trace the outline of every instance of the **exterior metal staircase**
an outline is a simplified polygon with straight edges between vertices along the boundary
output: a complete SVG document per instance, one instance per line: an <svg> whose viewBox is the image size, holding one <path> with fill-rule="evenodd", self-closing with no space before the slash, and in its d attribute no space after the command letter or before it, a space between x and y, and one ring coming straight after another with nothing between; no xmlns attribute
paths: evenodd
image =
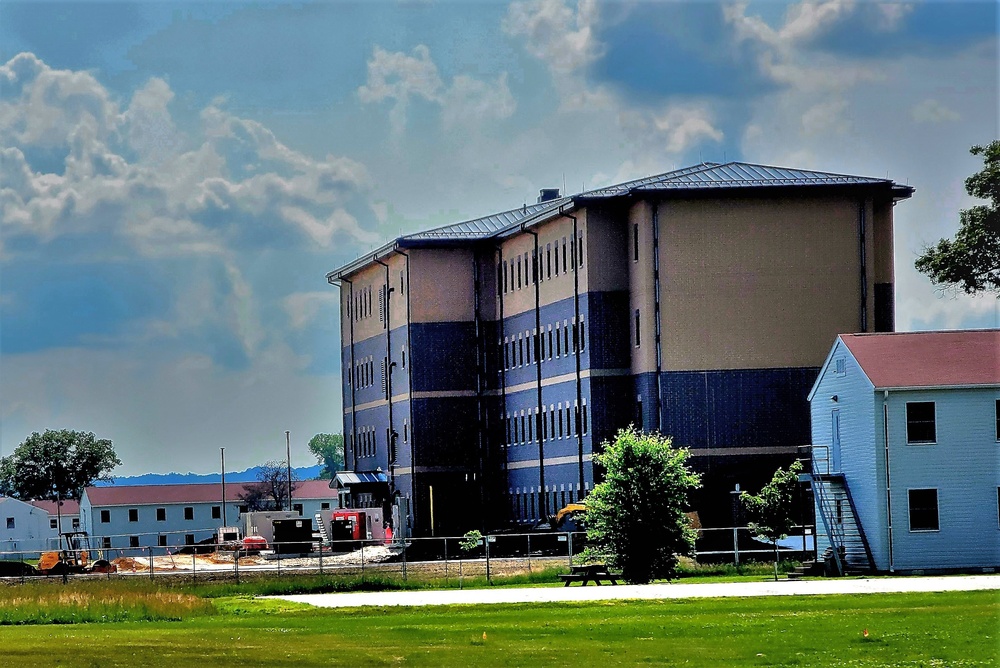
<svg viewBox="0 0 1000 668"><path fill-rule="evenodd" d="M330 545L330 539L325 522L323 520L321 513L316 513L315 516L316 525L318 526L318 534L323 544Z"/></svg>
<svg viewBox="0 0 1000 668"><path fill-rule="evenodd" d="M846 479L842 472L830 472L828 459L818 458L814 448L811 463L811 472L800 474L800 480L809 482L812 488L815 502L817 534L817 550L823 550L821 559L826 565L826 573L832 575L871 573L875 571L875 562Z"/></svg>

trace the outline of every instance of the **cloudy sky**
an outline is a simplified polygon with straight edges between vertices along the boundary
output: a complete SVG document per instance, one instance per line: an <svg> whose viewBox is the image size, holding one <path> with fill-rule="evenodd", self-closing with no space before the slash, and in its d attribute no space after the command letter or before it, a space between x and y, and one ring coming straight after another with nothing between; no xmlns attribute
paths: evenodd
<svg viewBox="0 0 1000 668"><path fill-rule="evenodd" d="M889 178L916 186L916 196L896 209L897 326L904 330L999 326L998 300L939 295L911 266L923 245L955 232L958 209L969 204L962 181L980 165L967 149L998 137L998 17L995 3L877 3L834 0L817 4L518 1L508 4L417 1L304 4L23 2L0 3L0 442L5 455L33 430L79 428L113 439L124 463L117 473L216 471L220 446L234 469L284 455L284 429L292 432L293 465L313 464L304 444L314 432L341 430L337 290L325 283L325 273L400 232L453 222L534 201L540 187L588 188L705 161L739 160Z"/></svg>

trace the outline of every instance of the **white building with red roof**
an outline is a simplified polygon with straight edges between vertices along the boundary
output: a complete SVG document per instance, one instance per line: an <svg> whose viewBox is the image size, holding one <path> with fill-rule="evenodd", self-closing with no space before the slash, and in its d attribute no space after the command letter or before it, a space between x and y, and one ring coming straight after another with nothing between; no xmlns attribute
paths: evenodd
<svg viewBox="0 0 1000 668"><path fill-rule="evenodd" d="M1000 569L1000 330L956 331L839 335L809 395L813 450L811 478L816 503L817 545L821 554L829 547L829 562L847 569L896 572Z"/></svg>
<svg viewBox="0 0 1000 668"><path fill-rule="evenodd" d="M247 510L240 496L251 483L230 483L226 485L224 506L222 483L200 483L171 485L118 485L86 488L80 504L81 527L90 534L95 547L110 548L130 548L169 547L195 543L215 535L222 526L237 526L240 522L240 515ZM329 487L329 480L298 481L292 492L292 509L310 520L321 510L337 507L337 492Z"/></svg>

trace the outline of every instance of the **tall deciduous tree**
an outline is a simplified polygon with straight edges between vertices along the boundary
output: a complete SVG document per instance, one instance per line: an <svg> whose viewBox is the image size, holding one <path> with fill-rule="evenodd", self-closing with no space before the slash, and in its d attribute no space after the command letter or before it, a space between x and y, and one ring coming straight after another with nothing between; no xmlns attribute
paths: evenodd
<svg viewBox="0 0 1000 668"><path fill-rule="evenodd" d="M700 486L700 476L688 469L688 450L673 447L669 438L640 432L631 427L618 432L613 442L605 443L605 450L593 458L605 471L605 478L586 499L586 518L588 539L596 552L601 553L611 566L621 570L623 579L632 583L648 583L653 579L674 578L679 555L690 554L697 534L686 514L690 493Z"/></svg>
<svg viewBox="0 0 1000 668"><path fill-rule="evenodd" d="M323 466L320 476L321 479L331 479L338 471L343 470L344 462L344 436L339 434L318 433L311 438L308 445L310 451Z"/></svg>
<svg viewBox="0 0 1000 668"><path fill-rule="evenodd" d="M8 456L0 459L0 494L21 499L43 499L47 500L70 499L81 499L84 488L99 480L113 482L111 471L122 463L114 451L112 441L98 438L93 433L67 430L47 430L41 434L34 432Z"/></svg>
<svg viewBox="0 0 1000 668"><path fill-rule="evenodd" d="M767 538L772 543L774 550L774 578L778 580L778 554L777 541L786 538L794 524L793 498L799 484L798 476L802 469L801 463L796 461L786 470L780 468L776 470L770 482L765 485L758 494L741 493L740 498L750 517L748 527L755 535Z"/></svg>
<svg viewBox="0 0 1000 668"><path fill-rule="evenodd" d="M250 511L277 510L291 510L291 505L288 498L288 474L286 463L272 459L257 468L256 477L257 482L244 485L244 491L238 495ZM294 491L298 486L298 477L293 469L291 488L294 496Z"/></svg>
<svg viewBox="0 0 1000 668"><path fill-rule="evenodd" d="M946 288L957 288L969 294L992 292L1000 299L1000 140L995 140L986 146L974 146L971 150L972 155L983 155L985 167L965 180L966 191L973 197L988 200L988 203L971 207L960 211L960 228L953 239L941 239L935 246L927 247L915 263L916 269L929 276L933 284Z"/></svg>

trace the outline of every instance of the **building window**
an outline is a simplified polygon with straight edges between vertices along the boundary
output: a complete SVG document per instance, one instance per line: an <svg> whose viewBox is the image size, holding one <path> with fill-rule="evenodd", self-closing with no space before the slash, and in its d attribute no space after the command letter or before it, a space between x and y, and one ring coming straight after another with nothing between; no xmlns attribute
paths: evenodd
<svg viewBox="0 0 1000 668"><path fill-rule="evenodd" d="M550 324L548 327L548 358L549 360L553 359L553 334L552 327Z"/></svg>
<svg viewBox="0 0 1000 668"><path fill-rule="evenodd" d="M100 523L110 523L110 510L100 510Z"/></svg>
<svg viewBox="0 0 1000 668"><path fill-rule="evenodd" d="M6 528L9 529L15 529L15 518L13 517L7 517L6 520Z"/></svg>
<svg viewBox="0 0 1000 668"><path fill-rule="evenodd" d="M508 263L505 259L503 262L503 292L506 293L508 292Z"/></svg>
<svg viewBox="0 0 1000 668"><path fill-rule="evenodd" d="M194 545L195 541L195 537L194 534L185 534L185 544L188 545Z"/></svg>
<svg viewBox="0 0 1000 668"><path fill-rule="evenodd" d="M568 356L570 352L570 330L568 322L564 320L563 324L564 344L563 348Z"/></svg>
<svg viewBox="0 0 1000 668"><path fill-rule="evenodd" d="M562 337L561 339L559 328L560 326L557 322L555 330L555 334L556 352L555 354L556 358L560 357L562 353L561 344Z"/></svg>
<svg viewBox="0 0 1000 668"><path fill-rule="evenodd" d="M321 502L321 510L326 510L330 509L330 503L328 502Z"/></svg>
<svg viewBox="0 0 1000 668"><path fill-rule="evenodd" d="M552 274L552 253L551 244L546 244L546 278L551 280Z"/></svg>
<svg viewBox="0 0 1000 668"><path fill-rule="evenodd" d="M221 519L221 506L213 506L211 516L212 514L212 519Z"/></svg>
<svg viewBox="0 0 1000 668"><path fill-rule="evenodd" d="M401 347L401 366L404 370L406 367L406 351L405 347Z"/></svg>
<svg viewBox="0 0 1000 668"><path fill-rule="evenodd" d="M158 546L163 547L167 546L167 536L162 534L160 534L157 538L157 542Z"/></svg>
<svg viewBox="0 0 1000 668"><path fill-rule="evenodd" d="M138 522L138 508L130 508L128 511L128 520L130 523L134 522Z"/></svg>
<svg viewBox="0 0 1000 668"><path fill-rule="evenodd" d="M50 519L50 529L57 529L58 527L58 523L57 519Z"/></svg>
<svg viewBox="0 0 1000 668"><path fill-rule="evenodd" d="M130 548L139 548L139 536L135 535L129 536L129 544Z"/></svg>
<svg viewBox="0 0 1000 668"><path fill-rule="evenodd" d="M562 269L563 273L567 273L567 241L566 237L563 237L562 242Z"/></svg>
<svg viewBox="0 0 1000 668"><path fill-rule="evenodd" d="M73 518L71 524L73 529L76 530L80 528L80 519L78 518Z"/></svg>
<svg viewBox="0 0 1000 668"><path fill-rule="evenodd" d="M938 496L937 489L909 489L908 493L909 511L909 528L911 532L922 531L939 531L938 506Z"/></svg>
<svg viewBox="0 0 1000 668"><path fill-rule="evenodd" d="M633 224L633 260L638 262L639 256L639 228L638 224Z"/></svg>
<svg viewBox="0 0 1000 668"><path fill-rule="evenodd" d="M110 549L112 545L111 542L111 538L106 536L102 538L102 548L105 549Z"/></svg>
<svg viewBox="0 0 1000 668"><path fill-rule="evenodd" d="M184 519L189 521L194 519L194 511L193 507L184 507Z"/></svg>
<svg viewBox="0 0 1000 668"><path fill-rule="evenodd" d="M914 444L931 444L936 442L935 402L908 402L906 405L907 443Z"/></svg>
<svg viewBox="0 0 1000 668"><path fill-rule="evenodd" d="M248 512L248 506L246 505L239 505L238 508L238 512L242 514L244 514Z"/></svg>
<svg viewBox="0 0 1000 668"><path fill-rule="evenodd" d="M516 274L517 278L516 286L519 290L522 286L522 266L519 260L517 263L517 270Z"/></svg>
<svg viewBox="0 0 1000 668"><path fill-rule="evenodd" d="M638 347L641 345L640 324L640 310L636 308L634 316L635 336L635 346Z"/></svg>
<svg viewBox="0 0 1000 668"><path fill-rule="evenodd" d="M582 408L582 432L585 436L588 432L588 424L587 407L586 400L584 398Z"/></svg>
<svg viewBox="0 0 1000 668"><path fill-rule="evenodd" d="M583 267L584 259L583 236L583 232L578 232L578 242L577 246L578 252L578 263L581 268Z"/></svg>
<svg viewBox="0 0 1000 668"><path fill-rule="evenodd" d="M846 375L846 360L843 358L837 358L835 361L835 374L841 376Z"/></svg>
<svg viewBox="0 0 1000 668"><path fill-rule="evenodd" d="M301 516L303 515L303 504L299 503L295 503L297 504L293 504L293 511L297 513L300 517Z"/></svg>

